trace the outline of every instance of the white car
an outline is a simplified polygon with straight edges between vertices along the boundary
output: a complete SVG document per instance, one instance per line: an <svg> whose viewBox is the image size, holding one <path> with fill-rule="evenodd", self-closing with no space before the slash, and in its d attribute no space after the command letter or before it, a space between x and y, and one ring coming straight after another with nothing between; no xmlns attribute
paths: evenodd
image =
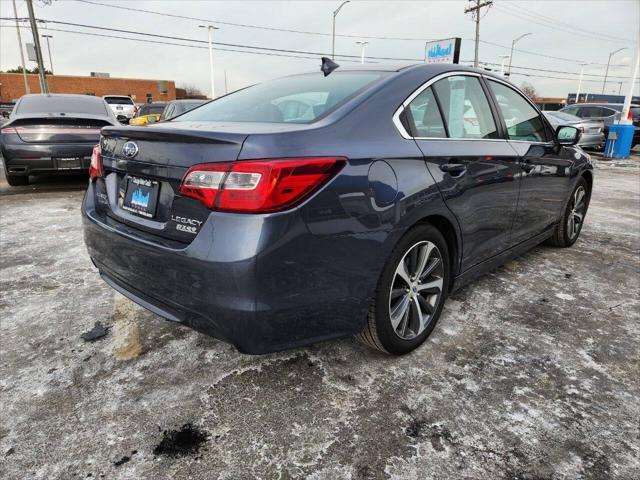
<svg viewBox="0 0 640 480"><path fill-rule="evenodd" d="M137 108L132 98L128 96L107 95L102 97L107 103L110 107L116 116L124 116L127 120L131 119L136 114Z"/></svg>

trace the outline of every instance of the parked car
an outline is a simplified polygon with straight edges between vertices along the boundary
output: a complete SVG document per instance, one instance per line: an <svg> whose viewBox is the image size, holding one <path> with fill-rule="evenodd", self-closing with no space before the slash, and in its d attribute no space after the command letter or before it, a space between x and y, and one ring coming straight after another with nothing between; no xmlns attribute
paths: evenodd
<svg viewBox="0 0 640 480"><path fill-rule="evenodd" d="M109 107L102 98L84 95L58 94L32 94L21 97L16 104L9 121L0 127L0 150L2 154L7 181L11 186L26 185L31 174L64 174L84 172L88 171L93 147L100 140L100 129L104 126L120 125Z"/></svg>
<svg viewBox="0 0 640 480"><path fill-rule="evenodd" d="M138 108L131 97L127 96L111 95L107 95L102 97L110 107L118 119L123 123L127 123L132 118L133 118Z"/></svg>
<svg viewBox="0 0 640 480"><path fill-rule="evenodd" d="M559 111L577 116L584 119L599 120L603 120L605 127L605 136L607 136L609 126L616 121L620 120L620 116L623 109L623 104L611 103L582 103L578 104L573 104ZM640 144L640 106L632 104L629 112L632 122L635 127L635 131L632 142L632 147L636 145Z"/></svg>
<svg viewBox="0 0 640 480"><path fill-rule="evenodd" d="M167 105L166 102L156 102L145 104L140 107L133 118L129 122L130 125L145 125L149 123L154 123L160 120L161 115Z"/></svg>
<svg viewBox="0 0 640 480"><path fill-rule="evenodd" d="M603 148L606 139L604 133L604 122L601 120L595 120L583 119L567 113L555 111L542 111L547 119L555 129L560 126L569 125L577 128L581 131L581 136L578 145L584 148Z"/></svg>
<svg viewBox="0 0 640 480"><path fill-rule="evenodd" d="M577 240L588 208L592 182L592 165L583 150L575 146L581 132L569 125L555 131L537 108L513 85L490 73L459 65L423 64L400 69L378 65L361 70L339 69L325 77L322 73L293 75L236 91L171 120L145 127L125 126L103 128L100 146L94 150L90 183L82 207L85 242L90 256L106 283L152 312L233 344L242 352L264 353L354 334L368 345L391 354L405 354L420 345L433 330L447 296L471 280L544 241L566 248ZM312 117L285 116L282 98L307 97L312 93L325 100L314 105Z"/></svg>
<svg viewBox="0 0 640 480"><path fill-rule="evenodd" d="M181 100L175 100L168 102L160 118L160 121L171 119L208 102L208 100L190 99L183 99Z"/></svg>

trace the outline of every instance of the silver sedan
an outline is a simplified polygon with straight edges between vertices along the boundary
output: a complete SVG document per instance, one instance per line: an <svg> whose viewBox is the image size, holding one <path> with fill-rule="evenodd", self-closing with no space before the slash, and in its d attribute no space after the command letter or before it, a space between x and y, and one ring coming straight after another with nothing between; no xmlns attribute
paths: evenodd
<svg viewBox="0 0 640 480"><path fill-rule="evenodd" d="M560 126L564 126L568 125L578 128L582 133L580 140L578 145L582 147L600 148L604 146L605 141L604 124L603 120L596 120L584 119L567 113L556 111L543 111L543 113L555 129Z"/></svg>

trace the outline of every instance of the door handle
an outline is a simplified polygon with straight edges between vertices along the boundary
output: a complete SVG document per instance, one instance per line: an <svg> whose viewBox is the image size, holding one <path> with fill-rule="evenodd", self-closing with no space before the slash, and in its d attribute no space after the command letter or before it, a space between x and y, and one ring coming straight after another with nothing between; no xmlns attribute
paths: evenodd
<svg viewBox="0 0 640 480"><path fill-rule="evenodd" d="M459 177L466 173L466 165L462 164L454 163L447 163L439 166L440 170L444 172L449 174L454 177Z"/></svg>

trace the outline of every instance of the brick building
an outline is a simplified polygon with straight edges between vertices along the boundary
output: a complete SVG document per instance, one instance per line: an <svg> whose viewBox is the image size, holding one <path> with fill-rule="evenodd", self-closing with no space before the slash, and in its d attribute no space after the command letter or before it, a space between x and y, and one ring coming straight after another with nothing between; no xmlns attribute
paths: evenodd
<svg viewBox="0 0 640 480"><path fill-rule="evenodd" d="M86 94L98 96L109 95L129 95L138 103L144 103L148 101L167 101L176 99L176 89L174 81L164 80L154 80L83 76L47 75L50 93L63 93ZM0 73L0 102L11 102L15 101L25 94L23 75L19 73ZM27 78L31 93L41 93L38 76L37 74L28 74Z"/></svg>

